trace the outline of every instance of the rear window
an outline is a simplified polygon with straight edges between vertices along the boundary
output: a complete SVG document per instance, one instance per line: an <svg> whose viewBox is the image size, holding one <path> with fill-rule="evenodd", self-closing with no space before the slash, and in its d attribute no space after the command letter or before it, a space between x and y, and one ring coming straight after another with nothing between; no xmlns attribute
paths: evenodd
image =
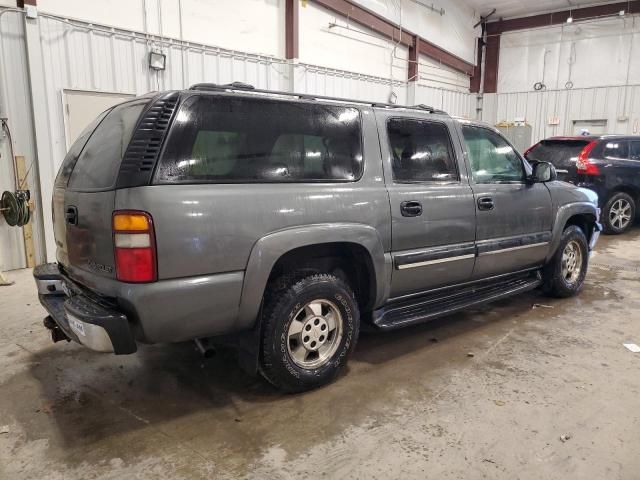
<svg viewBox="0 0 640 480"><path fill-rule="evenodd" d="M198 95L185 100L177 115L156 173L155 183L222 183L352 181L359 179L362 173L362 152L360 114L356 108L322 104L311 104L248 98Z"/></svg>
<svg viewBox="0 0 640 480"><path fill-rule="evenodd" d="M98 124L81 151L70 176L69 188L81 190L98 190L113 187L121 161L131 138L139 117L150 100L146 99L125 103L114 107Z"/></svg>
<svg viewBox="0 0 640 480"><path fill-rule="evenodd" d="M567 167L576 161L578 156L582 150L591 140L543 140L528 152L526 156L529 161L545 161L550 162L557 167Z"/></svg>

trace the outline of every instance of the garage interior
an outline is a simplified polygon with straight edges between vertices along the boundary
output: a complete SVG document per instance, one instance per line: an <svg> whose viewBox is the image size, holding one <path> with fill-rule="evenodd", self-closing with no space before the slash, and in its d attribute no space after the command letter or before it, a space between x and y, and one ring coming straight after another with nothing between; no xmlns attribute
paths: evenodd
<svg viewBox="0 0 640 480"><path fill-rule="evenodd" d="M57 260L51 204L56 175L70 146L93 119L111 106L154 91L187 89L193 84L242 82L261 89L401 105L428 105L461 119L479 120L498 128L520 153L548 137L614 134L640 136L640 1L545 0L534 2L511 0L65 0L0 0L0 192L30 191L22 200L31 214L24 226L12 226L0 215L0 479L179 478L592 478L635 479L640 475L640 416L638 412L640 345L640 230L636 224L622 235L602 235L592 254L583 292L569 299L550 299L537 290L390 333L363 332L346 370L330 385L303 394L285 394L240 368L231 348L205 358L192 342L139 346L136 355L101 355L73 342L52 343L32 275L33 267Z"/></svg>

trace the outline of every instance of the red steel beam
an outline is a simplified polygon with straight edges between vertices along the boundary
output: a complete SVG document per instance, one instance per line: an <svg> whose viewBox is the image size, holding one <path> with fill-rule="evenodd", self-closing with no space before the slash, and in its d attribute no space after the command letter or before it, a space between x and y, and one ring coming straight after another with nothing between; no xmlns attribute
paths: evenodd
<svg viewBox="0 0 640 480"><path fill-rule="evenodd" d="M484 87L484 93L497 93L497 86L499 62L500 41L501 37L500 35L496 35L492 36L488 36L485 50Z"/></svg>
<svg viewBox="0 0 640 480"><path fill-rule="evenodd" d="M423 38L405 29L401 29L399 25L368 9L354 3L350 0L312 0L312 2L346 18L351 22L356 23L409 48L411 56L411 48L415 46L415 51L430 57L454 69L469 75L473 73L474 65L458 57ZM411 61L408 68L411 70ZM418 44L414 44L417 39ZM416 60L420 56L416 55Z"/></svg>
<svg viewBox="0 0 640 480"><path fill-rule="evenodd" d="M420 47L420 43L415 35L412 44L409 48L408 53L408 76L407 80L410 82L417 81L419 80L419 65Z"/></svg>
<svg viewBox="0 0 640 480"><path fill-rule="evenodd" d="M570 10L510 19L487 23L487 34L498 34L508 31L535 28L566 23L567 18L571 17L575 20L581 20L595 17L616 15L623 9L626 14L635 13L640 13L640 0L635 0L631 1L614 3L610 4L579 8L574 8Z"/></svg>
<svg viewBox="0 0 640 480"><path fill-rule="evenodd" d="M473 75L470 80L470 91L473 93L478 93L480 90L482 73L482 53L483 39L478 37L477 42L477 53L476 66Z"/></svg>
<svg viewBox="0 0 640 480"><path fill-rule="evenodd" d="M299 55L299 0L285 0L285 59L296 59Z"/></svg>

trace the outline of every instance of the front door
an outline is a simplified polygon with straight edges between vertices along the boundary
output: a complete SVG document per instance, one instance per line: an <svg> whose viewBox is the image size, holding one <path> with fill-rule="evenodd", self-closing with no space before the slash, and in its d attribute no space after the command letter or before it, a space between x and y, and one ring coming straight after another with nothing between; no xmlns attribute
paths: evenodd
<svg viewBox="0 0 640 480"><path fill-rule="evenodd" d="M461 128L470 172L477 219L476 236L477 256L472 279L479 279L534 267L542 264L549 250L552 225L552 206L550 193L544 183L532 183L526 179L530 173L530 168L508 142L497 132L492 129L463 123Z"/></svg>
<svg viewBox="0 0 640 480"><path fill-rule="evenodd" d="M474 263L475 211L473 193L469 185L464 164L461 160L462 152L458 142L452 142L453 121L446 119L432 121L377 112L381 133L381 147L385 164L385 176L390 199L392 223L392 244L393 266L391 293L392 298L466 281L470 279Z"/></svg>

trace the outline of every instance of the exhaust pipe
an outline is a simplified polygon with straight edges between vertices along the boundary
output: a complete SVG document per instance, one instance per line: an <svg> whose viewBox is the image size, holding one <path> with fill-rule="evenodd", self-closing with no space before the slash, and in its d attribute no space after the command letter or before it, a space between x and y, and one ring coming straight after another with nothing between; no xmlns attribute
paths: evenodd
<svg viewBox="0 0 640 480"><path fill-rule="evenodd" d="M211 358L215 356L216 352L215 348L209 345L208 341L205 339L194 339L197 348L200 352L205 358Z"/></svg>

